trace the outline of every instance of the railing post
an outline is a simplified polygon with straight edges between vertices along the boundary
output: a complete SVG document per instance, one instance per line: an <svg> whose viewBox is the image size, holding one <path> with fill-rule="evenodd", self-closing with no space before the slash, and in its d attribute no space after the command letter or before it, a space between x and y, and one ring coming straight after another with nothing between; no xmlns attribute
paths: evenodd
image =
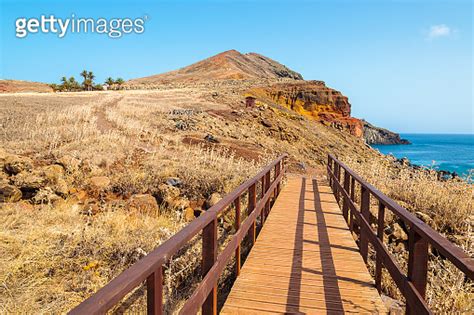
<svg viewBox="0 0 474 315"><path fill-rule="evenodd" d="M278 165L278 169L277 178L280 175L283 170L282 167L282 161L279 161L277 165ZM279 181L276 188L276 192L277 196L278 196L281 190L281 185Z"/></svg>
<svg viewBox="0 0 474 315"><path fill-rule="evenodd" d="M333 173L332 160L330 155L328 153L328 166L329 170ZM333 182L332 176L328 174L329 184L329 185L334 191Z"/></svg>
<svg viewBox="0 0 474 315"><path fill-rule="evenodd" d="M256 204L256 185L255 183L249 187L248 214L249 215L254 211ZM252 246L254 245L256 237L256 224L255 219L249 230L249 235L251 242Z"/></svg>
<svg viewBox="0 0 474 315"><path fill-rule="evenodd" d="M261 193L260 200L263 199L264 195L265 195L266 187L265 180L266 182L266 176L264 175L261 180ZM265 220L265 212L263 208L263 211L261 213L261 225L262 227Z"/></svg>
<svg viewBox="0 0 474 315"><path fill-rule="evenodd" d="M427 277L428 261L428 242L422 237L411 227L409 234L409 243L408 248L409 252L408 265L408 272L407 276L409 281L412 282L418 292L423 299L425 298ZM410 309L409 305L407 305L407 314L414 314Z"/></svg>
<svg viewBox="0 0 474 315"><path fill-rule="evenodd" d="M163 282L162 265L157 270L148 277L146 281L147 291L147 314L152 315L161 315L163 306Z"/></svg>
<svg viewBox="0 0 474 315"><path fill-rule="evenodd" d="M241 199L239 195L235 200L234 203L236 212L235 215L235 226L236 234L239 229L240 229L241 219L241 205L240 201ZM240 276L241 264L241 247L240 242L236 249L235 253L236 263L236 276Z"/></svg>
<svg viewBox="0 0 474 315"><path fill-rule="evenodd" d="M214 218L203 230L202 235L202 277L204 277L213 266L216 261L217 257L217 214ZM217 314L217 283L215 283L213 288L206 299L202 307L202 314L208 315L210 314L214 315Z"/></svg>
<svg viewBox="0 0 474 315"><path fill-rule="evenodd" d="M340 197L339 194L339 185L337 184L340 184L340 166L339 164L335 162L335 175L337 183L334 184L334 188L335 196L337 203L339 204Z"/></svg>
<svg viewBox="0 0 474 315"><path fill-rule="evenodd" d="M269 190L271 183L270 181L271 175L269 170L265 176L265 193L269 192ZM270 197L265 204L265 208L264 209L265 213L265 217L268 217L270 210Z"/></svg>
<svg viewBox="0 0 474 315"><path fill-rule="evenodd" d="M361 213L364 218L370 223L370 193L363 184L361 187ZM365 262L367 262L368 248L368 237L367 233L370 233L370 227L366 227L365 224L360 223L360 251L363 258Z"/></svg>
<svg viewBox="0 0 474 315"><path fill-rule="evenodd" d="M347 223L348 221L349 201L345 196L345 194L343 194L343 214L346 221ZM350 182L350 175L347 170L345 170L344 175L344 189L347 194L349 194Z"/></svg>
<svg viewBox="0 0 474 315"><path fill-rule="evenodd" d="M385 205L380 201L379 200L378 211L377 236L383 244L384 236L385 213ZM376 252L376 260L375 279L377 290L382 293L382 260L381 253Z"/></svg>

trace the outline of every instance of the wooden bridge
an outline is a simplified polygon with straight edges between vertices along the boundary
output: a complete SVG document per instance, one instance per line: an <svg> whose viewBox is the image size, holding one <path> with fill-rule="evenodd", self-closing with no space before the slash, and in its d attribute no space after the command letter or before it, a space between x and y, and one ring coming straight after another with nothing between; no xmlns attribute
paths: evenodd
<svg viewBox="0 0 474 315"><path fill-rule="evenodd" d="M210 209L152 252L125 271L70 312L72 314L101 314L112 308L137 287L145 283L147 290L147 309L149 314L163 314L163 266L188 242L197 236L202 238L202 278L197 288L180 310L180 314L195 314L201 310L203 314L251 314L280 313L387 313L379 294L382 290L382 269L385 268L405 299L407 314L431 314L424 297L426 289L429 245L466 275L466 281L472 281L474 276L474 263L472 258L403 208L373 187L331 155L328 159L328 180L304 176L285 176L285 154L269 165L253 178L242 184ZM383 239L386 209L399 217L409 229L409 244L408 273L403 271L389 252ZM222 249L218 247L218 217L228 210L235 211L235 233ZM224 270L234 267L237 278L222 308L218 309L218 280ZM369 243L375 251L375 279L373 280L366 267ZM245 238L251 249L243 267L241 245ZM378 205L377 217L370 211L371 197Z"/></svg>

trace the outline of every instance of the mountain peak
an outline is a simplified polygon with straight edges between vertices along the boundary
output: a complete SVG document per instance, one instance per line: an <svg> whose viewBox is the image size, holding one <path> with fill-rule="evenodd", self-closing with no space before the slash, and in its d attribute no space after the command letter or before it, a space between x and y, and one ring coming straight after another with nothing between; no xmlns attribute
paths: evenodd
<svg viewBox="0 0 474 315"><path fill-rule="evenodd" d="M131 80L130 84L151 84L171 82L189 82L209 80L248 79L269 79L288 78L298 80L304 79L300 74L294 71L272 59L256 53L249 53L243 54L236 50L228 50L183 68L162 74Z"/></svg>

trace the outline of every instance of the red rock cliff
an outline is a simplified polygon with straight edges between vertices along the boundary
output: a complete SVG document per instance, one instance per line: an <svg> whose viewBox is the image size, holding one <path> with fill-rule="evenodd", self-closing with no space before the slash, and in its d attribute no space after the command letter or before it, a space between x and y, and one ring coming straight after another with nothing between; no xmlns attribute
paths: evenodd
<svg viewBox="0 0 474 315"><path fill-rule="evenodd" d="M345 130L358 137L363 137L363 123L361 120L351 117L351 106L347 97L343 95L338 91L331 88L327 87L323 81L294 81L278 83L267 87L262 87L250 90L250 94L270 101L297 112L305 116L341 130Z"/></svg>

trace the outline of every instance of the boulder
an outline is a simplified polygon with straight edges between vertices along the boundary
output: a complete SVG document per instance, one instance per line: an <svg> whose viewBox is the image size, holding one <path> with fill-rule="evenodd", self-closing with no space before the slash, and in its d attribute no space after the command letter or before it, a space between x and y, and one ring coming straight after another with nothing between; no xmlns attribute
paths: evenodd
<svg viewBox="0 0 474 315"><path fill-rule="evenodd" d="M110 184L110 180L108 177L104 176L94 176L89 179L89 186L93 189L99 190L103 190L107 188Z"/></svg>
<svg viewBox="0 0 474 315"><path fill-rule="evenodd" d="M128 203L129 207L143 213L154 213L158 211L158 205L156 199L152 195L148 194L134 194L136 195L132 195Z"/></svg>
<svg viewBox="0 0 474 315"><path fill-rule="evenodd" d="M189 207L187 208L186 208L184 212L184 216L185 220L189 222L190 221L194 220L195 216L194 209L190 207Z"/></svg>
<svg viewBox="0 0 474 315"><path fill-rule="evenodd" d="M57 160L56 163L64 168L66 171L71 172L76 171L79 167L81 163L82 162L78 159L74 157L67 155L65 155Z"/></svg>
<svg viewBox="0 0 474 315"><path fill-rule="evenodd" d="M178 198L173 200L172 200L167 204L173 209L182 211L190 206L190 201L185 198Z"/></svg>
<svg viewBox="0 0 474 315"><path fill-rule="evenodd" d="M395 223L394 222L392 235L394 239L400 241L404 241L408 240L408 236L401 226L397 223Z"/></svg>
<svg viewBox="0 0 474 315"><path fill-rule="evenodd" d="M208 134L204 137L204 141L205 140L211 143L219 143L220 141L214 136L210 134Z"/></svg>
<svg viewBox="0 0 474 315"><path fill-rule="evenodd" d="M179 178L175 177L171 177L166 180L166 184L174 187L179 187L182 183L182 182Z"/></svg>
<svg viewBox="0 0 474 315"><path fill-rule="evenodd" d="M222 199L222 197L219 193L215 192L216 193L212 193L207 199L204 204L205 209L209 209Z"/></svg>
<svg viewBox="0 0 474 315"><path fill-rule="evenodd" d="M14 186L6 184L0 184L0 202L14 202L18 201L22 198L22 194L21 190L20 190Z"/></svg>
<svg viewBox="0 0 474 315"><path fill-rule="evenodd" d="M54 165L49 165L42 168L41 170L44 177L51 183L55 183L64 176L64 169L62 166L57 164L52 164Z"/></svg>
<svg viewBox="0 0 474 315"><path fill-rule="evenodd" d="M43 174L39 171L36 171L32 172L22 172L14 176L12 180L15 186L19 187L23 190L31 191L35 191L38 190L43 187L47 184L47 179L42 176Z"/></svg>
<svg viewBox="0 0 474 315"><path fill-rule="evenodd" d="M162 203L166 203L170 204L179 197L180 193L180 192L179 188L169 185L165 184L161 184L158 186L157 197L156 195L158 202Z"/></svg>
<svg viewBox="0 0 474 315"><path fill-rule="evenodd" d="M63 197L67 196L69 192L69 189L67 184L65 180L61 178L57 180L55 185L53 187L55 193Z"/></svg>
<svg viewBox="0 0 474 315"><path fill-rule="evenodd" d="M32 169L32 163L31 159L14 155L9 155L11 156L7 156L4 160L4 169L8 174L13 175L19 174L20 172L24 171L28 171Z"/></svg>
<svg viewBox="0 0 474 315"><path fill-rule="evenodd" d="M381 298L390 315L401 315L405 314L405 308L404 303L398 300L396 300L387 296L383 294L381 294Z"/></svg>
<svg viewBox="0 0 474 315"><path fill-rule="evenodd" d="M61 198L55 194L52 188L48 187L44 187L39 190L31 199L32 202L38 204L46 204L53 203L59 200Z"/></svg>
<svg viewBox="0 0 474 315"><path fill-rule="evenodd" d="M262 125L268 128L271 128L272 127L272 123L269 121L265 119L262 119L261 122Z"/></svg>

